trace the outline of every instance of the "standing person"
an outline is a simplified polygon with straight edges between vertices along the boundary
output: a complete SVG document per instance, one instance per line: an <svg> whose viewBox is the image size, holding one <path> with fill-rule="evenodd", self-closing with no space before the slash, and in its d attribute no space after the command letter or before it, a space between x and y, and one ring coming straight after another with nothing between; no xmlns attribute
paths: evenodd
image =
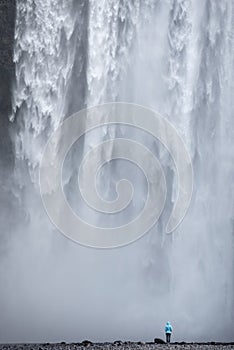
<svg viewBox="0 0 234 350"><path fill-rule="evenodd" d="M165 329L166 339L167 344L168 343L170 343L170 341L172 330L173 330L171 325L169 321L166 323Z"/></svg>

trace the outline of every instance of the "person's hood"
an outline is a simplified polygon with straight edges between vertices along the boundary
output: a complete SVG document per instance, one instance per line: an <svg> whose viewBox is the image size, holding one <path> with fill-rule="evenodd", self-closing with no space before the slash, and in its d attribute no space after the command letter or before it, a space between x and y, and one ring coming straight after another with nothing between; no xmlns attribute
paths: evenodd
<svg viewBox="0 0 234 350"><path fill-rule="evenodd" d="M167 325L170 325L170 322L168 320Z"/></svg>

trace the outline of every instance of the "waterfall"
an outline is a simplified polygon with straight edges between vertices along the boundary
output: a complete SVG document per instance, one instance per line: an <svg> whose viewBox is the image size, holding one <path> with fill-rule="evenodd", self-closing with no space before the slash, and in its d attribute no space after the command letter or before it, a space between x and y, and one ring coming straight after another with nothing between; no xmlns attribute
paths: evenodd
<svg viewBox="0 0 234 350"><path fill-rule="evenodd" d="M12 189L17 205L15 233L7 247L9 252L3 259L0 276L4 285L0 301L3 317L0 326L1 341L76 341L88 338L94 341L114 340L118 338L136 340L151 340L155 337L163 337L164 323L169 319L174 326L173 341L224 341L233 340L233 300L234 287L233 272L234 258L233 224L234 194L233 182L234 158L232 148L234 132L233 124L234 62L234 3L228 0L148 0L143 2L139 0L60 0L17 0L14 57L16 72L12 95L13 113L10 119L15 158L15 170L12 179ZM78 110L104 103L121 101L135 103L156 110L169 120L182 138L192 158L194 177L193 197L187 215L172 235L165 235L165 226L174 203L177 191L176 168L166 149L156 140L145 133L118 125L104 126L87 134L68 154L63 180L67 196L77 210L93 223L110 226L125 222L141 210L146 192L145 179L140 170L122 160L112 161L100 170L98 187L105 198L112 199L116 194L114 188L116 181L126 176L131 180L136 193L131 210L118 216L117 223L114 214L107 217L93 212L80 201L76 205L77 165L88 151L104 140L117 137L132 138L145 145L158 157L165 171L168 190L165 210L157 224L139 240L122 248L101 250L84 247L69 240L58 232L48 218L41 202L39 186L39 166L46 142L63 120Z"/></svg>

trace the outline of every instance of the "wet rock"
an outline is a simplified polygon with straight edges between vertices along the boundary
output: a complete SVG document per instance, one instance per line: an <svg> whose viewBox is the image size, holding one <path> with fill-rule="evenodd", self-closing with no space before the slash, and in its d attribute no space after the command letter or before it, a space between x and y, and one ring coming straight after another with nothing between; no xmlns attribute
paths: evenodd
<svg viewBox="0 0 234 350"><path fill-rule="evenodd" d="M154 343L159 344L164 344L167 343L163 340L159 338L155 338L154 341Z"/></svg>
<svg viewBox="0 0 234 350"><path fill-rule="evenodd" d="M93 345L93 343L92 342L88 340L84 340L84 342L83 340L81 344L86 347Z"/></svg>
<svg viewBox="0 0 234 350"><path fill-rule="evenodd" d="M124 343L120 340L116 340L116 342L115 340L113 344L115 345L119 345L119 346L123 344Z"/></svg>

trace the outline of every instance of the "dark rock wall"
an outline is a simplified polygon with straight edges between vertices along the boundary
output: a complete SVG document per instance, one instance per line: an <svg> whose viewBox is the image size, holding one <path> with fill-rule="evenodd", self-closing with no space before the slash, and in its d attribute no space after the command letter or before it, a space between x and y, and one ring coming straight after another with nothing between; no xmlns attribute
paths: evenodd
<svg viewBox="0 0 234 350"><path fill-rule="evenodd" d="M12 143L10 136L10 126L13 126L9 121L9 116L11 112L11 98L12 82L14 78L15 71L14 70L13 56L14 36L15 19L16 9L15 0L0 0L0 229L0 257L4 257L4 252L7 246L6 243L10 240L8 239L13 229L14 216L13 214L15 199L12 192L12 185L11 176L13 173L14 160Z"/></svg>
<svg viewBox="0 0 234 350"><path fill-rule="evenodd" d="M14 74L13 52L14 38L15 17L16 9L15 0L0 0L0 162L1 176L3 171L12 166L13 160L11 143L9 133L9 115L11 112L11 87Z"/></svg>

